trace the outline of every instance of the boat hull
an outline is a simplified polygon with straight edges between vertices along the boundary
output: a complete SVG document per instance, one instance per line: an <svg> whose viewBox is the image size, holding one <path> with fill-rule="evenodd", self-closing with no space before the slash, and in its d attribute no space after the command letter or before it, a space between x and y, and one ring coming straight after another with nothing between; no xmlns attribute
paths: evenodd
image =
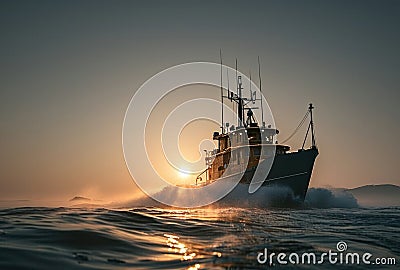
<svg viewBox="0 0 400 270"><path fill-rule="evenodd" d="M268 175L263 179L253 179L256 168L248 169L243 176L240 182L243 184L249 184L253 181L263 181L262 186L281 187L290 189L293 193L294 198L299 201L304 201L307 192L311 177L315 160L318 154L317 147L305 150L301 150L297 152L288 153L276 155Z"/></svg>

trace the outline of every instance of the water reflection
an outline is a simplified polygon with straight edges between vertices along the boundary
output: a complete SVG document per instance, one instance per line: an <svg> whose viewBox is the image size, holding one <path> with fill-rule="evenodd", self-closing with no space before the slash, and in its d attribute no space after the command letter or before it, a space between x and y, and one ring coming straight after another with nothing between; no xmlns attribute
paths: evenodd
<svg viewBox="0 0 400 270"><path fill-rule="evenodd" d="M188 268L187 270L195 270L200 269L200 264L195 264L195 265Z"/></svg>
<svg viewBox="0 0 400 270"><path fill-rule="evenodd" d="M183 243L179 241L179 236L171 234L164 234L164 238L165 236L167 238L166 243L168 247L168 252L173 253L180 254L181 256L181 261L189 261L194 259L196 255L196 253L195 252L191 252L187 246ZM194 265L189 267L188 270L193 270L200 269L200 263L199 265L198 263Z"/></svg>
<svg viewBox="0 0 400 270"><path fill-rule="evenodd" d="M189 251L185 244L179 241L179 237L175 235L169 234L164 234L164 235L167 239L167 241L166 242L169 248L168 247L168 252L172 252L181 254L182 256L181 260L186 260L184 261L191 260L196 256L196 253L192 252Z"/></svg>
<svg viewBox="0 0 400 270"><path fill-rule="evenodd" d="M245 209L237 208L178 210L174 209L136 208L131 210L46 208L17 208L0 210L0 269L9 269L11 264L16 269L32 269L32 260L23 260L27 254L36 262L44 262L36 267L44 270L57 263L64 269L193 269L259 269L257 253L265 248L273 251L286 252L317 252L333 248L339 240L351 240L351 251L362 253L367 251L378 257L397 257L400 253L398 239L400 208L372 209L257 209Z"/></svg>

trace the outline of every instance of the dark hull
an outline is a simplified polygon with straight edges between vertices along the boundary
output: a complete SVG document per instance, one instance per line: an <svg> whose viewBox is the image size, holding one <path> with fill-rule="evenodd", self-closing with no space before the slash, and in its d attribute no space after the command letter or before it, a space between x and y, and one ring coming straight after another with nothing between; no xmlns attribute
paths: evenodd
<svg viewBox="0 0 400 270"><path fill-rule="evenodd" d="M307 192L313 168L315 160L318 154L318 150L315 147L310 149L304 150L297 152L276 155L268 175L265 179L263 186L271 186L289 188L293 193L294 197L298 200L303 201ZM241 184L249 184L254 176L255 169L246 171L241 180ZM262 179L255 179L252 181L262 181Z"/></svg>

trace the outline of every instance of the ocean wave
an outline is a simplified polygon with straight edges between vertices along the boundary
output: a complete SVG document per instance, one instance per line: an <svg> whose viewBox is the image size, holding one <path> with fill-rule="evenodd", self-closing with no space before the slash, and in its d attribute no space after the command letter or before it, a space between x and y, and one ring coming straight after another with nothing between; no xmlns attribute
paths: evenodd
<svg viewBox="0 0 400 270"><path fill-rule="evenodd" d="M314 208L292 209L228 207L215 207L192 209L161 208L155 207L137 207L132 209L46 208L21 208L0 210L0 269L52 269L56 266L65 269L187 269L224 269L228 268L243 269L259 268L256 259L257 253L266 247L272 250L288 252L293 251L317 251L333 248L339 240L346 240L353 251L369 251L377 256L382 255L395 257L400 255L397 238L400 214L399 208L368 209L358 208L340 208L322 209Z"/></svg>
<svg viewBox="0 0 400 270"><path fill-rule="evenodd" d="M305 206L316 208L358 208L359 206L357 200L351 193L344 190L332 189L332 190L324 188L309 188L305 200Z"/></svg>

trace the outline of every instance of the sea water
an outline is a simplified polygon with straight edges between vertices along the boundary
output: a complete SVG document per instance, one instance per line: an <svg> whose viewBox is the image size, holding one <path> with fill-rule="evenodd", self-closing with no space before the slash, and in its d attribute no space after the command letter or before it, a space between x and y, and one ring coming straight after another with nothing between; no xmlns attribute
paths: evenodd
<svg viewBox="0 0 400 270"><path fill-rule="evenodd" d="M352 208L328 207L321 208L309 207L290 209L270 208L212 207L196 209L181 209L154 207L138 207L126 209L94 208L63 208L21 207L0 210L0 269L278 269L282 268L301 269L342 268L355 269L398 269L400 252L400 208ZM322 253L337 252L339 257L337 244L343 241L346 245L346 252L372 254L371 264L348 264L344 261L333 264L326 259L322 262L301 262L302 253L315 253L319 261ZM273 260L265 262L264 251L268 254L286 253L286 264L280 264L274 256ZM375 265L373 258L394 258L396 265ZM296 262L296 256L291 256L295 263L288 262L288 256L293 253L300 255L300 261Z"/></svg>

